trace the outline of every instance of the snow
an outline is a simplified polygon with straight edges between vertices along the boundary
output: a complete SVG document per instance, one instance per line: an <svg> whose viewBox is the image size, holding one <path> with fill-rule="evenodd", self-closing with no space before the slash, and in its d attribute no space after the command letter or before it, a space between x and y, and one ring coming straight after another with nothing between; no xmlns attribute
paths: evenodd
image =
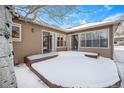
<svg viewBox="0 0 124 93"><path fill-rule="evenodd" d="M34 68L45 77L50 81L53 83L58 84L56 85L61 85L65 87L100 87L105 87L110 86L114 84L120 80L118 74L117 69L115 64L112 60L108 58L100 57L97 59L86 57L84 56L85 52L80 52L69 51L65 52L61 52L57 53L60 55L55 58L47 60L43 62L40 62L32 64L33 69Z"/></svg>
<svg viewBox="0 0 124 93"><path fill-rule="evenodd" d="M114 46L114 60L118 62L124 62L124 46Z"/></svg>
<svg viewBox="0 0 124 93"><path fill-rule="evenodd" d="M123 13L120 13L110 16L104 19L103 21L120 21L122 23L118 26L118 28L115 34L119 33L118 34L121 34L122 32L124 32L124 22L123 21L124 21L124 14ZM122 21L122 22L121 21Z"/></svg>
<svg viewBox="0 0 124 93"><path fill-rule="evenodd" d="M17 66L15 66L15 71L18 87L19 88L47 88L48 86L41 81L35 74L31 71L30 70L25 64L21 64ZM117 60L117 59L116 60L117 67L122 81L121 83L121 87L123 87L124 89L124 62L123 58L124 50L124 46L115 46L114 50L114 54L116 54L116 57L117 58L119 59ZM60 57L65 56L69 56L67 57L71 56L70 57L75 55L76 56L82 56L83 53L75 53L77 52L71 53L67 52L65 53L61 52L58 54L62 56ZM68 66L65 66L65 68L70 67L70 65L66 65ZM119 61L118 60L120 60L121 60L121 62ZM80 72L82 72L81 70ZM98 81L97 79L96 81ZM87 83L86 81L85 83ZM114 58L115 60L115 57Z"/></svg>
<svg viewBox="0 0 124 93"><path fill-rule="evenodd" d="M118 20L124 20L124 14L123 13L119 13L108 17L103 20L103 21L107 21Z"/></svg>
<svg viewBox="0 0 124 93"><path fill-rule="evenodd" d="M17 82L18 88L47 88L46 84L44 83L31 71L30 70L25 64L21 64L17 66L15 66L15 73Z"/></svg>
<svg viewBox="0 0 124 93"><path fill-rule="evenodd" d="M83 24L83 25L78 26L67 29L66 30L67 32L71 32L74 31L74 33L77 29L77 31L86 29L90 28L95 27L106 25L117 23L118 21L113 20L109 21L111 20L105 20L107 21L96 22Z"/></svg>
<svg viewBox="0 0 124 93"><path fill-rule="evenodd" d="M60 56L72 56L70 57L75 56L79 56L77 57L81 56L81 57L85 55L83 54L87 54L97 56L98 54L97 53L87 52L81 52L75 51L77 52L72 51L64 52L66 51L62 51L57 54Z"/></svg>
<svg viewBox="0 0 124 93"><path fill-rule="evenodd" d="M114 49L114 60L116 61L117 67L119 71L119 74L121 78L122 82L121 83L121 87L123 87L124 89L124 46L115 46Z"/></svg>
<svg viewBox="0 0 124 93"><path fill-rule="evenodd" d="M124 63L120 62L115 63L117 64L117 68L118 68L121 79L121 87L123 87L124 89Z"/></svg>
<svg viewBox="0 0 124 93"><path fill-rule="evenodd" d="M45 57L58 55L58 53L56 52L52 52L50 53L40 54L34 55L27 57L31 60L33 60Z"/></svg>
<svg viewBox="0 0 124 93"><path fill-rule="evenodd" d="M121 23L118 28L116 32L116 33L120 34L124 32L124 21L122 22Z"/></svg>

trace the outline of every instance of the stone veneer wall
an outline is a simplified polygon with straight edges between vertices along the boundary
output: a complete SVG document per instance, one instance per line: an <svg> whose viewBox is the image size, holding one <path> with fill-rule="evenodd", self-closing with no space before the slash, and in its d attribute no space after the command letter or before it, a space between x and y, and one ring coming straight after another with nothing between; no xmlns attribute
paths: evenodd
<svg viewBox="0 0 124 93"><path fill-rule="evenodd" d="M12 10L12 6L0 6L0 88L12 88L17 87L15 74L14 72L13 57L12 50L13 52L12 39L12 12L11 14ZM11 9L11 13L10 11Z"/></svg>

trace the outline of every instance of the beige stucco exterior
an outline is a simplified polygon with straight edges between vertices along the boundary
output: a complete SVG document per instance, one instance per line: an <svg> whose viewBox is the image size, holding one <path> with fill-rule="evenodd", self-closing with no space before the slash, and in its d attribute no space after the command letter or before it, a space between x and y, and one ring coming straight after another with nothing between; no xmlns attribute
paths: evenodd
<svg viewBox="0 0 124 93"><path fill-rule="evenodd" d="M94 48L96 47L91 48L90 46L90 48L84 47L86 48L81 47L80 46L78 50L80 51L89 52L99 53L99 54L104 57L113 58L113 30L115 29L114 26L115 25L104 25L106 26L102 26L88 29L84 30L82 30L71 33L68 33L68 34L70 37L72 33L72 36L74 34L79 34L83 32L94 31L102 29L109 29L109 47L107 48ZM70 44L68 47L69 47L68 50L72 50L70 48Z"/></svg>
<svg viewBox="0 0 124 93"><path fill-rule="evenodd" d="M98 53L102 56L110 58L112 58L113 54L113 25L109 25L97 27L83 30L81 30L71 33L67 33L53 29L53 28L44 27L44 26L32 23L27 21L15 19L13 19L13 22L19 23L21 24L22 36L22 41L20 42L13 42L14 50L14 63L16 64L25 62L24 61L24 57L30 55L35 54L42 53L42 48L43 50L42 43L43 43L42 40L42 33L44 29L47 31L53 32L56 33L61 33L65 35L66 37L66 42L67 40L66 45L68 46L60 47L56 48L58 47L56 47L55 51L62 51L71 50L70 47L71 44L70 43L68 40L69 40L69 36L71 37L72 34L76 34L76 33L78 34L82 32L89 31L93 31L97 29L109 28L109 48L83 48L79 47L78 51L93 52ZM32 28L34 28L34 32L31 31Z"/></svg>
<svg viewBox="0 0 124 93"><path fill-rule="evenodd" d="M60 33L64 34L64 33L50 28L41 26L39 25L24 21L25 20L21 20L13 19L13 22L21 24L21 28L22 32L21 35L22 33L22 38L21 42L13 42L14 52L14 63L16 64L25 62L24 61L24 57L30 55L35 54L42 53L42 33L44 29L50 31L58 33ZM31 31L32 28L34 28L34 32ZM59 50L59 49L60 48L56 49ZM65 49L64 47L63 49Z"/></svg>

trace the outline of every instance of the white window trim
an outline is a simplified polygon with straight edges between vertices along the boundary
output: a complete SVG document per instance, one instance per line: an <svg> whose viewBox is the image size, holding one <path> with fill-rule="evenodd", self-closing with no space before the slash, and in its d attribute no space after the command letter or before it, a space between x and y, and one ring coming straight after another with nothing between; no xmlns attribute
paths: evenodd
<svg viewBox="0 0 124 93"><path fill-rule="evenodd" d="M110 43L109 36L110 32L109 34L109 29L110 28L106 28L104 29L100 29L100 31L98 30L91 31L79 33L81 34L80 37L81 38L81 35L84 34L85 34L85 41L86 39L86 33L88 33L96 31L96 32L99 31L99 32L105 30L107 30L108 32L108 47L99 47L101 46L97 47L92 47L92 45L91 43L91 47L86 47L88 46L82 47L81 44L81 43L80 44L80 48L93 48L96 49L94 48L106 49L110 48L109 41ZM80 42L79 40L80 43L82 41L81 40L80 38ZM93 37L90 38L93 39ZM99 38L100 40L100 35ZM86 41L85 44L86 46ZM94 42L90 42L92 43Z"/></svg>
<svg viewBox="0 0 124 93"><path fill-rule="evenodd" d="M57 37L55 38L62 37L64 42L66 42L66 35L58 33L57 32ZM66 48L66 46L57 46L57 48ZM57 42L57 41L56 40L56 42Z"/></svg>
<svg viewBox="0 0 124 93"><path fill-rule="evenodd" d="M53 33L55 33L49 30L43 29L41 31L42 35L41 33L42 44L41 47L42 45L42 51L41 49L43 55L43 33L45 32L49 32L51 36L52 35L53 37ZM55 49L53 49L53 42L52 44L52 51L55 51ZM52 38L52 39L53 39L54 38ZM56 47L55 46L55 48L56 48Z"/></svg>
<svg viewBox="0 0 124 93"><path fill-rule="evenodd" d="M19 38L13 38L12 37L13 41L17 42L21 42L22 40L22 31L21 24L17 23L12 23L12 27L13 26L19 27Z"/></svg>
<svg viewBox="0 0 124 93"><path fill-rule="evenodd" d="M67 40L66 47L67 45L67 50L71 50L72 46L71 45L71 35L70 34L66 36Z"/></svg>

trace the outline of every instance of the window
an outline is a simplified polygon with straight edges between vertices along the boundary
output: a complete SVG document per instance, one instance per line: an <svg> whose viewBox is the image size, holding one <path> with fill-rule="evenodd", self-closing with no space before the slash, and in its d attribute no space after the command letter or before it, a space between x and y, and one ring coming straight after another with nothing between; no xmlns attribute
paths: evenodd
<svg viewBox="0 0 124 93"><path fill-rule="evenodd" d="M61 39L60 42L60 46L63 46L63 37L59 38Z"/></svg>
<svg viewBox="0 0 124 93"><path fill-rule="evenodd" d="M59 43L60 41L60 37L57 37L57 45L59 48L60 44L61 43Z"/></svg>
<svg viewBox="0 0 124 93"><path fill-rule="evenodd" d="M106 30L102 30L100 33L100 47L108 47L108 31Z"/></svg>
<svg viewBox="0 0 124 93"><path fill-rule="evenodd" d="M21 41L21 24L15 23L13 23L12 28L12 33L13 41Z"/></svg>
<svg viewBox="0 0 124 93"><path fill-rule="evenodd" d="M102 29L97 31L83 32L81 35L81 39L80 44L81 42L81 47L96 47L96 48L100 47L104 48L108 47L108 37L109 33L108 35L108 29Z"/></svg>
<svg viewBox="0 0 124 93"><path fill-rule="evenodd" d="M86 47L91 47L91 43L92 41L91 36L91 32L87 33L86 34Z"/></svg>
<svg viewBox="0 0 124 93"><path fill-rule="evenodd" d="M61 47L66 46L66 44L65 39L63 35L58 35L57 38L57 47Z"/></svg>
<svg viewBox="0 0 124 93"><path fill-rule="evenodd" d="M58 47L62 47L64 45L63 42L64 44L63 38L64 37L57 37L57 45Z"/></svg>
<svg viewBox="0 0 124 93"><path fill-rule="evenodd" d="M84 33L82 34L81 35L81 47L85 47L86 42L85 41L85 33Z"/></svg>
<svg viewBox="0 0 124 93"><path fill-rule="evenodd" d="M96 31L92 33L93 35L93 47L99 47L100 45L100 44L99 40L100 42L99 37L99 32Z"/></svg>

